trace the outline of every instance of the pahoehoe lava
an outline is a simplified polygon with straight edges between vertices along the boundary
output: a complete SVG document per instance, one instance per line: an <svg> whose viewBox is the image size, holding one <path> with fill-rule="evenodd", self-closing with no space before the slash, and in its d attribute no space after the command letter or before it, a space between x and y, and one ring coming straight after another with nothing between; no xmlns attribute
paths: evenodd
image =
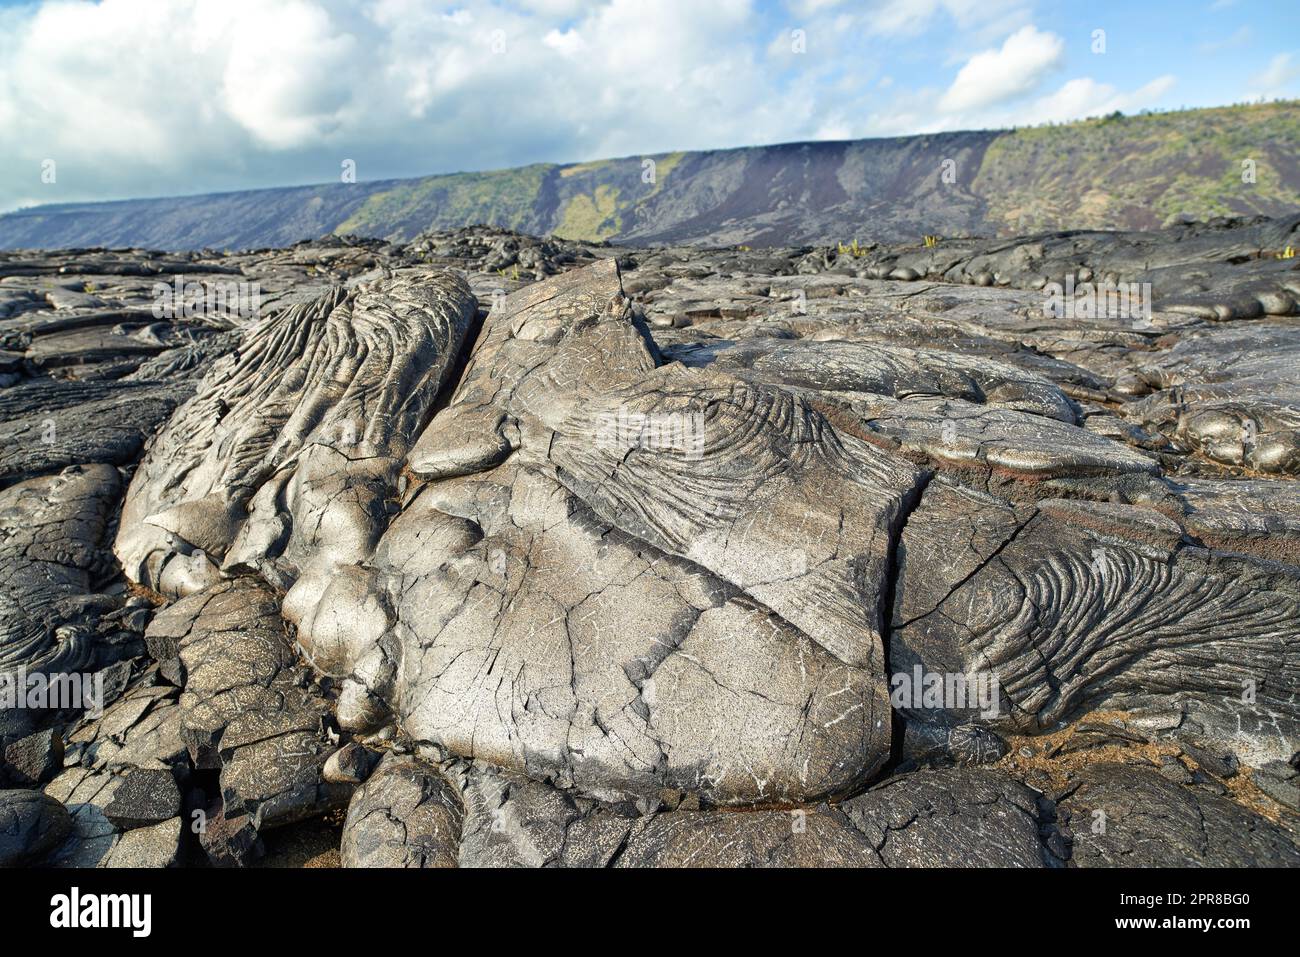
<svg viewBox="0 0 1300 957"><path fill-rule="evenodd" d="M99 866L247 865L274 854L278 836L326 819L335 841L320 854L348 866L1300 866L1300 261L1278 253L1300 245L1300 216L1186 224L1148 233L1078 232L866 248L635 248L539 238L481 226L422 235L408 245L342 236L244 253L88 249L0 253L0 687L12 696L74 672L101 690L101 707L0 707L0 863ZM220 283L257 285L257 315L206 308ZM159 283L195 301L159 317ZM1115 311L1109 288L1142 290L1138 309Z"/></svg>

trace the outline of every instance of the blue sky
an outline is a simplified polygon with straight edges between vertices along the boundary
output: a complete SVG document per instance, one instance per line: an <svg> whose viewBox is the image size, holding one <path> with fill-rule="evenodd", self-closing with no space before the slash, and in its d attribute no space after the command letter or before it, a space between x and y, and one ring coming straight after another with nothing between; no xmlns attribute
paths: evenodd
<svg viewBox="0 0 1300 957"><path fill-rule="evenodd" d="M1086 3L1051 0L552 0L429 2L422 0L0 0L0 210L38 203L177 194L337 180L344 160L353 160L359 180L772 142L876 136L1064 121L1105 112L1219 105L1247 100L1300 97L1300 3L1275 0L1098 0ZM1104 31L1104 52L1094 52L1098 30Z"/></svg>

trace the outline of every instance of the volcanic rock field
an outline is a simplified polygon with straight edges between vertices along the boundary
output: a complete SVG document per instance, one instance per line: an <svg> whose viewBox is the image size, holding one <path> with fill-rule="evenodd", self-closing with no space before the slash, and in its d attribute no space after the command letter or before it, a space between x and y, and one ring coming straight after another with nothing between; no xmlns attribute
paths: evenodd
<svg viewBox="0 0 1300 957"><path fill-rule="evenodd" d="M423 234L406 244L338 237L240 253L91 249L0 253L0 696L0 865L163 866L1300 866L1300 257L1300 216L1196 222L1151 232L1054 232L1010 239L790 248L639 248L538 238L486 227ZM32 689L75 674L102 691L89 708L33 699Z"/></svg>

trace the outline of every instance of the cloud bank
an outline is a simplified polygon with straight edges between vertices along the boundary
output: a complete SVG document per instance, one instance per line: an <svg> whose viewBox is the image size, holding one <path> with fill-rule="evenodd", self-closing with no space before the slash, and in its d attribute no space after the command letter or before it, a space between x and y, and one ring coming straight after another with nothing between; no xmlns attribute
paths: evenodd
<svg viewBox="0 0 1300 957"><path fill-rule="evenodd" d="M881 135L1075 118L1121 104L1147 106L1175 81L1168 76L1126 92L1090 78L1053 79L1064 63L1065 38L1034 26L1024 0L906 0L894 3L799 0L779 7L747 0L602 0L527 0L508 5L477 0L442 6L414 0L50 0L0 12L0 210L36 203L197 192L338 180L343 160L354 160L359 179L808 139ZM956 26L962 43L940 43L950 82L919 82L889 62L890 42L928 34L952 36ZM1285 61L1260 79L1266 85L1290 70Z"/></svg>

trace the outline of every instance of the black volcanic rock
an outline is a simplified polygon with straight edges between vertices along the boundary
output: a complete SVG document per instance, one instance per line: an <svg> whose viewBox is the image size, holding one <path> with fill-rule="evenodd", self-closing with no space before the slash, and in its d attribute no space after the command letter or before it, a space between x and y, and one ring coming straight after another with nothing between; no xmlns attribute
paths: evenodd
<svg viewBox="0 0 1300 957"><path fill-rule="evenodd" d="M1101 763L1085 772L1058 805L1072 823L1073 843L1072 863L1079 867L1114 866L1132 867L1155 866L1205 867L1300 866L1300 844L1295 835L1213 793L1172 783L1150 769Z"/></svg>
<svg viewBox="0 0 1300 957"><path fill-rule="evenodd" d="M1273 247L1295 241L1296 217L1180 226L1148 234L1082 232L904 246L625 249L483 228L424 234L408 245L343 237L245 253L166 256L133 249L0 255L0 409L10 409L13 443L0 459L0 656L5 678L78 672L103 677L103 700L0 710L7 787L43 787L46 803L13 790L12 859L75 866L247 865L274 847L272 830L342 817L341 860L354 866L1057 866L1290 864L1296 861L1295 759L1300 743L1300 505L1294 263ZM259 284L252 315L204 310L154 318L155 279ZM1054 312L1050 285L1068 272L1075 289L1109 274L1152 285L1139 311Z"/></svg>
<svg viewBox="0 0 1300 957"><path fill-rule="evenodd" d="M0 761L0 782L6 782L9 787L38 787L50 779L62 767L64 755L64 744L61 729L48 728L14 742L3 748L3 757Z"/></svg>
<svg viewBox="0 0 1300 957"><path fill-rule="evenodd" d="M24 864L37 863L66 837L71 828L67 810L61 803L38 792L18 789L0 791L0 867L12 867Z"/></svg>
<svg viewBox="0 0 1300 957"><path fill-rule="evenodd" d="M125 830L157 824L179 816L181 800L174 776L170 771L159 769L137 769L128 774L114 791L112 797L104 807L104 814L112 823Z"/></svg>
<svg viewBox="0 0 1300 957"><path fill-rule="evenodd" d="M349 808L342 839L342 862L345 867L404 867L423 868L456 867L464 811L448 782L434 770L410 758L392 758L381 762L373 775L356 793Z"/></svg>

